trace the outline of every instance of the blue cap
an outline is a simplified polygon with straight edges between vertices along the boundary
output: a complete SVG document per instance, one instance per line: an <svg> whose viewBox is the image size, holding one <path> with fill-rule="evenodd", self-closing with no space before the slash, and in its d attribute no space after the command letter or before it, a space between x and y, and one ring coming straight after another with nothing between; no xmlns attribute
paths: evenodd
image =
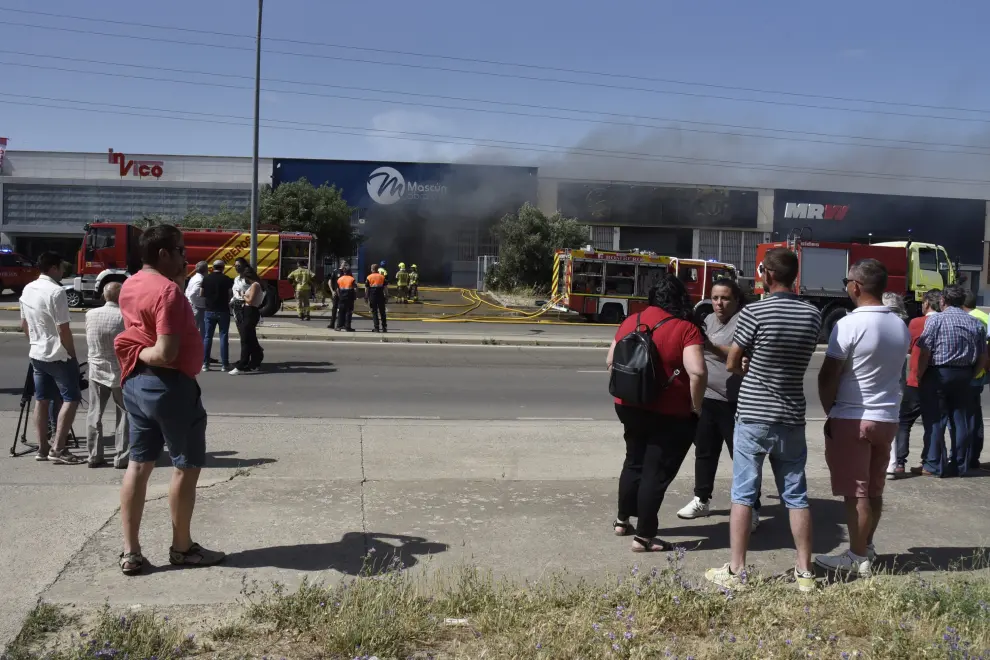
<svg viewBox="0 0 990 660"><path fill-rule="evenodd" d="M382 267L386 266L386 261L384 260L382 260L379 265Z"/></svg>

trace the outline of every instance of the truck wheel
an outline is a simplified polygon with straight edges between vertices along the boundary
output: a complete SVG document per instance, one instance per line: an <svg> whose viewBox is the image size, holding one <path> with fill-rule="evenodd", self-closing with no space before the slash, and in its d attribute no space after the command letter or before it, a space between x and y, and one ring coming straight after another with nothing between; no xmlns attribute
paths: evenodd
<svg viewBox="0 0 990 660"><path fill-rule="evenodd" d="M624 318L622 307L617 304L611 303L605 305L598 316L598 320L600 323L611 324L620 324Z"/></svg>
<svg viewBox="0 0 990 660"><path fill-rule="evenodd" d="M72 308L79 308L83 307L83 299L81 293L77 291L72 290L66 292L68 306Z"/></svg>
<svg viewBox="0 0 990 660"><path fill-rule="evenodd" d="M848 314L848 310L843 307L835 307L830 310L824 315L820 340L824 342L828 341L832 331L836 323Z"/></svg>
<svg viewBox="0 0 990 660"><path fill-rule="evenodd" d="M281 306L281 302L278 295L276 285L270 284L266 286L262 304L259 311L262 317L270 317L275 315L279 310Z"/></svg>

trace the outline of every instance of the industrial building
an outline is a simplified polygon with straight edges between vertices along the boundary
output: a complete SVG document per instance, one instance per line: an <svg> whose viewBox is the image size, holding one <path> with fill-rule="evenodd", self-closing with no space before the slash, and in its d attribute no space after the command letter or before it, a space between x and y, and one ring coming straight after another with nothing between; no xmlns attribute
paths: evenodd
<svg viewBox="0 0 990 660"><path fill-rule="evenodd" d="M279 184L304 179L316 185L335 185L353 210L352 223L364 237L357 259L358 268L380 261L416 263L425 282L475 287L478 276L478 257L498 252L490 228L502 216L529 201L548 213L558 212L589 224L589 243L598 249L647 250L672 256L711 259L735 264L747 280L755 276L756 245L799 232L810 240L876 242L908 239L942 244L961 266L966 284L978 292L986 284L990 223L990 203L985 200L934 198L814 190L754 189L540 177L537 167L279 158L261 160L258 184ZM214 214L223 207L241 211L249 206L251 183L250 158L122 153L111 149L102 153L5 151L0 172L0 242L31 258L44 249L55 249L69 258L76 252L83 225L94 220L132 221L147 214L180 218L192 211Z"/></svg>
<svg viewBox="0 0 990 660"><path fill-rule="evenodd" d="M80 153L6 150L0 175L0 242L31 258L45 250L57 250L70 261L78 248L84 225L95 220L131 222L145 215L158 215L181 218L190 212L216 213L224 206L232 210L243 210L249 207L252 173L251 158L135 154L110 150L100 153ZM259 183L269 183L272 161L268 159L260 165Z"/></svg>
<svg viewBox="0 0 990 660"><path fill-rule="evenodd" d="M395 162L347 161L276 158L272 174L273 185L305 179L317 186L325 184L339 188L345 201L354 209L353 223L364 237L357 260L362 272L367 269L367 264L384 260L393 265L401 261L417 264L422 281L472 287L477 283L477 257L494 253L495 247L490 227L505 214L517 210L526 202L537 204L537 169L527 167Z"/></svg>

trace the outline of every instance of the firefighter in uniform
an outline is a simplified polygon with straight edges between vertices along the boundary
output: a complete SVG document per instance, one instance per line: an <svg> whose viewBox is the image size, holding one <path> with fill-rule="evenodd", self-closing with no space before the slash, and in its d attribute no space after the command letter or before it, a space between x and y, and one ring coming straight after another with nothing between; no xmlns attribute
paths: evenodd
<svg viewBox="0 0 990 660"><path fill-rule="evenodd" d="M366 297L372 314L373 324L373 332L379 332L379 326L382 332L387 333L386 299L387 293L387 283L385 277L380 274L376 266L372 266L370 274L367 276L365 284L366 292Z"/></svg>
<svg viewBox="0 0 990 660"><path fill-rule="evenodd" d="M400 262L398 265L398 270L396 276L396 281L398 293L398 302L407 304L409 295L409 273L406 271L404 263Z"/></svg>
<svg viewBox="0 0 990 660"><path fill-rule="evenodd" d="M342 268L343 273L337 281L339 301L339 317L336 330L339 331L343 329L349 332L355 332L351 325L357 290L357 284L348 265Z"/></svg>
<svg viewBox="0 0 990 660"><path fill-rule="evenodd" d="M310 307L312 287L316 274L310 271L306 262L300 262L299 267L290 273L287 278L290 282L294 284L297 304L298 317L303 320L310 320L311 307Z"/></svg>
<svg viewBox="0 0 990 660"><path fill-rule="evenodd" d="M416 264L412 264L410 273L409 274L409 296L410 302L419 303L418 292L418 268Z"/></svg>
<svg viewBox="0 0 990 660"><path fill-rule="evenodd" d="M379 264L378 272L387 280L388 274L386 267L386 261L382 260Z"/></svg>
<svg viewBox="0 0 990 660"><path fill-rule="evenodd" d="M334 269L331 273L328 279L328 285L330 289L332 302L331 321L327 327L330 329L336 329L337 325L339 305L339 297L338 280L343 274L344 270L349 267L348 263L342 261L339 267Z"/></svg>

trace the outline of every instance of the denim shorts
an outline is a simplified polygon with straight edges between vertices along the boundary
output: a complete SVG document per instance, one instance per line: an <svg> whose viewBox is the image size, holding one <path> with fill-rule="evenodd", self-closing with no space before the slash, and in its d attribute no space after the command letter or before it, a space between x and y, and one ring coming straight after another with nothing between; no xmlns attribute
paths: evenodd
<svg viewBox="0 0 990 660"><path fill-rule="evenodd" d="M82 397L80 383L80 369L77 361L71 358L64 361L48 362L32 359L35 399L39 401L55 401L60 397L63 402L80 402Z"/></svg>
<svg viewBox="0 0 990 660"><path fill-rule="evenodd" d="M172 464L179 469L204 467L206 460L206 438L207 414L202 404L200 387L195 379L172 369L139 367L137 371L125 380L123 386L123 397L129 420L130 434L130 460L139 463L156 462L164 447L168 448Z"/></svg>
<svg viewBox="0 0 990 660"><path fill-rule="evenodd" d="M767 424L747 422L737 419L734 434L733 479L731 491L731 502L753 507L761 491L764 456L769 456L770 463L781 498L788 509L808 508L806 472L807 448L805 427L781 424Z"/></svg>

